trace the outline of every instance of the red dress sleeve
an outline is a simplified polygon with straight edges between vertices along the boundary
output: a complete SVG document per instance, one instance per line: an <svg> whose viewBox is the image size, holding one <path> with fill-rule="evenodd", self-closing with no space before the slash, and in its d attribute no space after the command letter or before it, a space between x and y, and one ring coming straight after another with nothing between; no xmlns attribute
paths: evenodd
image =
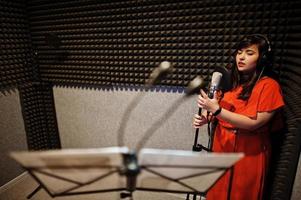
<svg viewBox="0 0 301 200"><path fill-rule="evenodd" d="M246 104L244 112L241 114L244 114L250 117L255 118L257 117L257 113L260 112L266 112L273 111L283 106L285 104L284 103L280 86L276 81L271 78L266 77L268 78L264 78L257 83L254 87L251 95Z"/></svg>

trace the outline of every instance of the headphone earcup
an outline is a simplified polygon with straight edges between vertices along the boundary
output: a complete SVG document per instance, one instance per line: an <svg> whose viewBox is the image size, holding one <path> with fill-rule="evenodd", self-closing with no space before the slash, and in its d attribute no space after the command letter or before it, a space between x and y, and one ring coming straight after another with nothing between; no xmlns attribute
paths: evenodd
<svg viewBox="0 0 301 200"><path fill-rule="evenodd" d="M265 51L262 55L261 59L260 60L260 65L258 66L265 67L270 67L272 64L272 55L270 51L266 52Z"/></svg>
<svg viewBox="0 0 301 200"><path fill-rule="evenodd" d="M263 53L261 60L261 64L264 65L266 65L268 60L266 53Z"/></svg>

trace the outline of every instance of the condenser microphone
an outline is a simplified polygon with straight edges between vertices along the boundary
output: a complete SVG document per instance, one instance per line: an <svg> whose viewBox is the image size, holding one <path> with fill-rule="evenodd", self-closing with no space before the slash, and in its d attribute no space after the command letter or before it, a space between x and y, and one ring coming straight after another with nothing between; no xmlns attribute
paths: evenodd
<svg viewBox="0 0 301 200"><path fill-rule="evenodd" d="M219 72L214 72L212 76L212 77L208 93L208 97L212 99L214 96L214 92L219 88L220 84L223 74Z"/></svg>
<svg viewBox="0 0 301 200"><path fill-rule="evenodd" d="M191 81L190 82L187 87L185 91L187 97L188 96L195 94L199 94L200 90L200 89L204 87L204 83L205 83L203 78L199 75L197 76Z"/></svg>
<svg viewBox="0 0 301 200"><path fill-rule="evenodd" d="M167 61L164 61L160 63L159 66L154 69L150 75L150 76L147 82L146 83L146 87L150 87L156 84L165 77L168 73L172 72L172 68L173 70L171 63Z"/></svg>

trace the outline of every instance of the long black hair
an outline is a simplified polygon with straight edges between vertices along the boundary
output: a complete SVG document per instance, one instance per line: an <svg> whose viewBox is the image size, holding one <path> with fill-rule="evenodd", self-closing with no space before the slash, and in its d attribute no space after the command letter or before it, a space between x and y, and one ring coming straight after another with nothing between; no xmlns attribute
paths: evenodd
<svg viewBox="0 0 301 200"><path fill-rule="evenodd" d="M261 77L266 76L273 76L272 63L272 55L270 43L268 39L264 36L259 34L255 34L253 35L249 35L244 37L236 46L234 54L234 62L231 70L232 84L232 88L235 88L242 84L242 90L238 97L239 99L246 100L249 98L254 86ZM236 56L238 51L248 47L255 44L257 45L259 52L259 56L256 67L255 73L247 77L242 76L242 75L238 70L236 62Z"/></svg>

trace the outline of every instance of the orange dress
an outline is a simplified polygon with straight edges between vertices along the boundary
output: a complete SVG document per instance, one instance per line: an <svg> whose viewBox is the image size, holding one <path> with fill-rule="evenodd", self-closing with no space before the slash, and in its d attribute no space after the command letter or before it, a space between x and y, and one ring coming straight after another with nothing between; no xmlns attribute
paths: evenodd
<svg viewBox="0 0 301 200"><path fill-rule="evenodd" d="M232 171L228 170L223 177L217 181L215 185L209 190L206 196L207 200L226 200L230 185L231 185L230 200L261 200L262 198L263 187L268 167L271 150L269 135L272 126L281 126L281 115L276 114L270 122L254 131L250 131L236 128L229 123L218 118L218 124L216 128L213 143L213 152L242 152L246 155L244 158L237 162ZM242 86L225 93L223 98L220 103L221 107L230 111L247 116L251 118L256 118L258 112L266 112L273 111L283 106L284 104L280 87L276 81L268 77L264 77L255 85L249 99L245 101L237 98L242 89Z"/></svg>

